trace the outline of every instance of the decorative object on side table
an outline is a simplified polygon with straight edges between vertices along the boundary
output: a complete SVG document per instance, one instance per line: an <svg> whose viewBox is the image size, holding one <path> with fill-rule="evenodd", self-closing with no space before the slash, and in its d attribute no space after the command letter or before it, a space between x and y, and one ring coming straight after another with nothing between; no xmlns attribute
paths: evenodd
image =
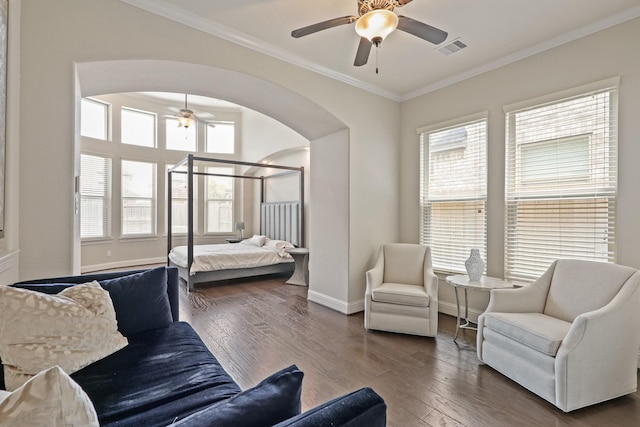
<svg viewBox="0 0 640 427"><path fill-rule="evenodd" d="M483 271L484 273L485 263L481 257L478 249L471 249L470 257L465 261L465 267L469 277L469 280L475 282L480 281Z"/></svg>
<svg viewBox="0 0 640 427"><path fill-rule="evenodd" d="M243 230L245 229L245 225L244 222L236 222L235 227L235 229L240 231L240 238L241 240L244 239L243 236Z"/></svg>

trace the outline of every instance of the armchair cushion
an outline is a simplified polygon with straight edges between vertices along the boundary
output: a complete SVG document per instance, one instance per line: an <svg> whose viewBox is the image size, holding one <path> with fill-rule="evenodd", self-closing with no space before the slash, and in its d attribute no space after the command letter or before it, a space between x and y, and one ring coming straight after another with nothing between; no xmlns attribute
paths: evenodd
<svg viewBox="0 0 640 427"><path fill-rule="evenodd" d="M485 317L485 327L501 334L526 346L550 356L555 356L563 340L571 327L571 323L538 313L487 313Z"/></svg>
<svg viewBox="0 0 640 427"><path fill-rule="evenodd" d="M372 301L413 306L425 307L429 307L429 296L423 286L403 284L401 283L384 283L372 291Z"/></svg>

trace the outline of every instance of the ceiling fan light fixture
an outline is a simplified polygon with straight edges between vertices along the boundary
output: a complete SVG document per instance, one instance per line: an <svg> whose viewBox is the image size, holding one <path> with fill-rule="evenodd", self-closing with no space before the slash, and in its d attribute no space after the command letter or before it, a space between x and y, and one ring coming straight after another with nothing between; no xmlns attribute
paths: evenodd
<svg viewBox="0 0 640 427"><path fill-rule="evenodd" d="M382 42L385 38L397 28L399 19L395 13L386 9L375 9L361 16L356 22L355 28L358 35L365 38L375 45L377 45Z"/></svg>
<svg viewBox="0 0 640 427"><path fill-rule="evenodd" d="M177 116L178 122L178 127L183 127L187 128L193 124L195 122L194 115L193 111L186 109L181 109L178 118Z"/></svg>

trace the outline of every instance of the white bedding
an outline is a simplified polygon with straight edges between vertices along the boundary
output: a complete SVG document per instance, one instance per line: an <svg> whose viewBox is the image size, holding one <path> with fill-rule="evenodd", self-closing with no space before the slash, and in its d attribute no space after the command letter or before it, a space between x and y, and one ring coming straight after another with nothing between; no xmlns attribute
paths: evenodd
<svg viewBox="0 0 640 427"><path fill-rule="evenodd" d="M209 245L194 245L194 260L190 270L190 275L200 272L227 269L249 268L283 263L294 262L291 256L278 248L265 246L260 247L251 245L241 244L213 244ZM183 268L187 268L187 246L177 246L172 249L169 255L171 262Z"/></svg>

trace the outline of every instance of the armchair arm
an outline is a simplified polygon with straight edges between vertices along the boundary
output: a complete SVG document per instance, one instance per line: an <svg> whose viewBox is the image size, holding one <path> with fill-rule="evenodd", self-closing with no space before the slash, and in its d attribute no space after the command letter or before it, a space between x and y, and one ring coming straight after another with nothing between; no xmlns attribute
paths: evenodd
<svg viewBox="0 0 640 427"><path fill-rule="evenodd" d="M373 268L366 272L366 288L365 295L370 295L373 290L378 287L383 283L384 275L384 253L382 247L379 252L378 257L376 263Z"/></svg>
<svg viewBox="0 0 640 427"><path fill-rule="evenodd" d="M640 273L636 272L625 284L611 302L597 310L579 315L574 321L557 354L555 363L556 375L556 394L557 406L566 411L579 408L587 404L604 400L634 391L637 385L636 375L638 351L640 344L640 309Z"/></svg>
<svg viewBox="0 0 640 427"><path fill-rule="evenodd" d="M489 303L485 312L524 312L541 313L544 309L552 277L555 270L556 262L554 262L547 271L534 282L521 288L515 289L495 289L491 290Z"/></svg>

